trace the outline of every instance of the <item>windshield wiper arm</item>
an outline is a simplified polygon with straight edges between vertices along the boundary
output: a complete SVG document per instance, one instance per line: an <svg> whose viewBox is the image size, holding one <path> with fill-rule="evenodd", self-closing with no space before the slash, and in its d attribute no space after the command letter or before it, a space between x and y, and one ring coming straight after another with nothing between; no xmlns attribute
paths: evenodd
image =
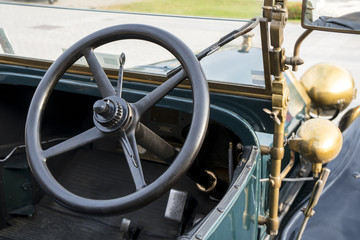
<svg viewBox="0 0 360 240"><path fill-rule="evenodd" d="M234 30L231 32L222 37L220 40L206 48L202 51L200 53L196 54L196 56L199 61L203 59L205 57L210 55L215 52L223 46L228 43L245 34L249 32L255 28L259 23L260 22L260 18L256 18L252 19L253 22L246 23L245 25L238 29ZM168 77L170 78L182 69L181 65L172 70L168 73Z"/></svg>

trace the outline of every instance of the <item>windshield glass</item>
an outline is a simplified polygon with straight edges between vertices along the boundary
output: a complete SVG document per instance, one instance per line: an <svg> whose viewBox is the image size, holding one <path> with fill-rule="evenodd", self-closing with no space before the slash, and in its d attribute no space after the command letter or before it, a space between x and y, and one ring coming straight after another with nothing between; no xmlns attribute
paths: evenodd
<svg viewBox="0 0 360 240"><path fill-rule="evenodd" d="M153 15L138 13L116 12L32 6L0 3L0 54L13 56L52 61L56 59L68 48L82 38L98 30L114 25L131 23L140 24L145 24L161 28L173 34L183 40L196 54L216 42L223 36L247 23L247 21L234 19L214 19L198 17L173 16L165 15ZM262 76L263 71L261 51L250 50L242 51L243 38L239 38L227 45L227 47L203 60L203 67L206 75L209 80L220 82L229 82L242 85L251 85L263 88L264 84ZM104 68L118 69L119 65L118 58L123 51L126 55L125 70L151 74L166 74L178 64L170 53L155 44L138 40L123 40L101 46L95 50L98 59ZM253 36L251 46L260 47L260 38L258 27L254 32L255 36ZM80 59L77 64L86 65L85 59ZM222 61L217 61L217 56L221 57ZM214 71L217 67L221 71ZM228 74L214 74L220 72ZM226 59L232 62L225 63ZM227 55L232 56L227 59Z"/></svg>

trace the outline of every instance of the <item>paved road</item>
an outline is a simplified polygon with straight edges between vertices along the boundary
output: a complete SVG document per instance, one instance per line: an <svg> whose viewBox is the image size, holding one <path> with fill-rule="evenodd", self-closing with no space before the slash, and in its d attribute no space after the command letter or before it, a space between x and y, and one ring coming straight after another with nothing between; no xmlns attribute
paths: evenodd
<svg viewBox="0 0 360 240"><path fill-rule="evenodd" d="M29 7L14 5L6 5L0 4L0 28L3 28L16 54L24 56L54 60L66 49L80 39L93 32L100 29L118 24L133 23L147 24L167 30L182 39L195 52L201 51L227 33L242 26L245 22L233 21L217 21L205 19L163 17L134 14L103 12L95 11L34 7ZM127 55L132 54L133 56L127 57L127 67L131 66L155 62L168 59L170 57L163 52L153 52L154 46L145 45L139 42L135 44L129 44L126 42L116 46L116 51L119 53L126 50ZM113 46L105 46L98 51L105 53L114 53ZM141 60L147 58L149 62L141 62Z"/></svg>

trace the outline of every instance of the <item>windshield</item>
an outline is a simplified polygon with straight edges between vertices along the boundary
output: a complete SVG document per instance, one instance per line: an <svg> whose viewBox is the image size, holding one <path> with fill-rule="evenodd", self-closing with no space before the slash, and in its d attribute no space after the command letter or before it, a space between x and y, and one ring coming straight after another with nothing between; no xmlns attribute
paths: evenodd
<svg viewBox="0 0 360 240"><path fill-rule="evenodd" d="M17 56L34 59L53 61L59 57L66 49L82 38L98 30L114 25L131 23L152 25L168 31L181 39L196 53L216 42L223 36L247 23L247 21L234 19L214 19L198 17L173 16L165 15L153 15L138 13L116 12L31 6L12 4L0 4L0 37L1 43L0 54L12 56ZM104 68L118 69L119 65L118 58L123 51L126 55L125 70L152 74L166 74L178 64L170 53L155 44L138 40L123 40L101 46L95 50L98 59ZM204 59L203 68L208 79L217 82L230 82L234 84L249 85L264 87L261 51L240 51L244 39L240 38L227 45L230 63L216 61L216 55L211 55L212 59ZM259 29L255 29L251 44L254 48L260 46L260 40ZM218 53L221 58L226 59L227 50L223 50ZM225 71L229 74L214 74L217 67L224 73ZM251 54L251 59L245 64L241 58L248 58ZM80 59L77 64L86 65L85 59ZM235 71L236 64L243 67ZM234 69L225 69L230 66Z"/></svg>

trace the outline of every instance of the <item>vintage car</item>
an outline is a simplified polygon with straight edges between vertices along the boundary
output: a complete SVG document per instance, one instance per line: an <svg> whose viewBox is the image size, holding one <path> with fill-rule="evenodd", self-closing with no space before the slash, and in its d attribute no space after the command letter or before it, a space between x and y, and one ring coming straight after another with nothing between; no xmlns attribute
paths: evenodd
<svg viewBox="0 0 360 240"><path fill-rule="evenodd" d="M354 79L343 67L320 63L307 71L298 81L288 67L295 69L304 62L299 56L300 43L314 30L330 31L357 34L359 19L343 17L344 12L322 11L323 7L339 10L339 5L307 0L303 2L302 24L306 29L295 45L294 56L287 57L282 46L287 18L287 0L271 1L265 0L259 16L249 20L221 19L59 8L0 3L0 115L0 239L281 239L356 239L360 233L358 226L360 165L358 160L360 128L359 115L360 107L347 108L356 95ZM336 24L321 26L317 19L334 20ZM345 8L356 12L356 2L355 7Z"/></svg>

